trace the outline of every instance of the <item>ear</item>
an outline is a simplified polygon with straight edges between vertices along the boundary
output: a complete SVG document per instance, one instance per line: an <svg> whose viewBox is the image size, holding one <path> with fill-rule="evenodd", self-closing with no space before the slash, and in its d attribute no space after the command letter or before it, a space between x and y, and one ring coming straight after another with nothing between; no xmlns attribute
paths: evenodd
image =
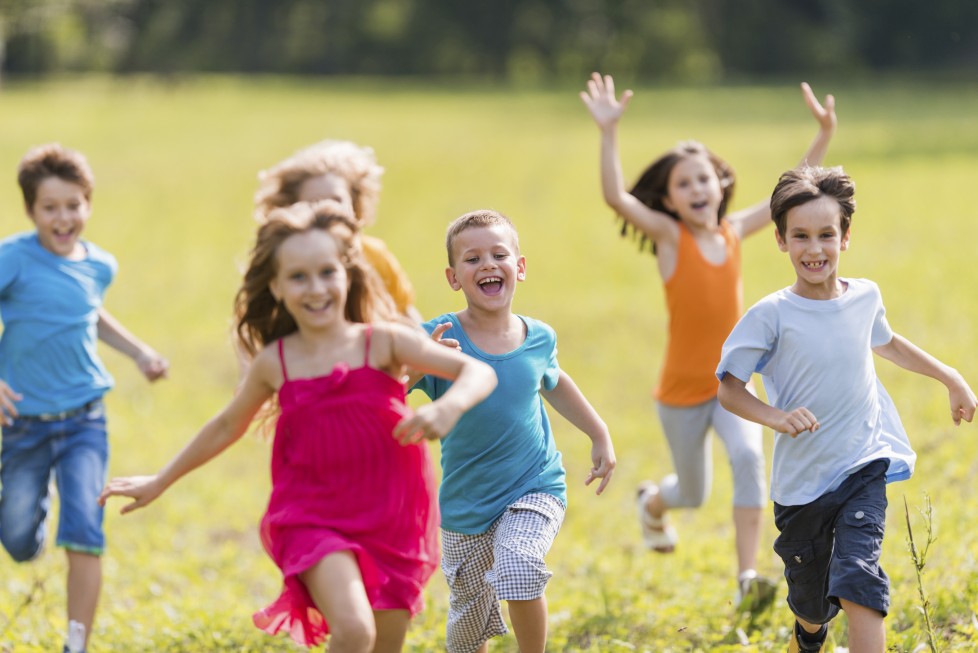
<svg viewBox="0 0 978 653"><path fill-rule="evenodd" d="M526 280L526 261L525 257L521 255L518 260L517 265L517 281L521 282Z"/></svg>
<svg viewBox="0 0 978 653"><path fill-rule="evenodd" d="M278 286L278 279L272 279L268 285L269 290L276 302L281 302Z"/></svg>
<svg viewBox="0 0 978 653"><path fill-rule="evenodd" d="M451 288L455 291L461 290L461 284L458 280L454 270L452 267L446 267L445 272L446 278Z"/></svg>
<svg viewBox="0 0 978 653"><path fill-rule="evenodd" d="M676 213L675 207L668 196L668 195L662 197L662 204L668 211L672 213Z"/></svg>
<svg viewBox="0 0 978 653"><path fill-rule="evenodd" d="M787 244L782 237L777 227L774 228L774 233L779 249L783 252L787 252Z"/></svg>
<svg viewBox="0 0 978 653"><path fill-rule="evenodd" d="M840 242L840 251L846 251L849 246L850 237L852 229L851 230L851 226L846 232L842 238Z"/></svg>

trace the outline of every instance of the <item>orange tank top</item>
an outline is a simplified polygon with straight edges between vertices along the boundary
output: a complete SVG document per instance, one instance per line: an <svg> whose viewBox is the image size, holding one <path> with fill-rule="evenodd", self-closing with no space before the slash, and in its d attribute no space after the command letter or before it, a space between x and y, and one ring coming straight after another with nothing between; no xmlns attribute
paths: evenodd
<svg viewBox="0 0 978 653"><path fill-rule="evenodd" d="M726 259L721 265L715 265L706 260L688 229L680 223L676 268L673 275L664 285L669 318L666 355L655 397L665 405L690 406L715 398L719 384L715 374L723 344L742 312L742 295L740 242L733 228L726 220L721 220L720 229L726 243Z"/></svg>

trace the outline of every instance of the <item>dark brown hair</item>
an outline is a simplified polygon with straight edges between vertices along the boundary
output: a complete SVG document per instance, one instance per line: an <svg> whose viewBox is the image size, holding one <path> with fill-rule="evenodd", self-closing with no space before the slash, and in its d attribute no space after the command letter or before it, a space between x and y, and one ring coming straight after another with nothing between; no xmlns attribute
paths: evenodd
<svg viewBox="0 0 978 653"><path fill-rule="evenodd" d="M77 151L64 147L57 143L50 143L31 148L19 162L17 173L27 211L32 211L37 195L37 189L44 180L51 177L56 177L68 182L76 184L82 188L86 200L90 201L95 181L94 175L84 155Z"/></svg>
<svg viewBox="0 0 978 653"><path fill-rule="evenodd" d="M842 236L848 233L856 205L854 197L855 184L841 167L824 168L804 166L784 172L780 177L773 192L770 205L772 219L781 238L785 238L787 214L791 209L825 196L833 199L840 205L840 227Z"/></svg>

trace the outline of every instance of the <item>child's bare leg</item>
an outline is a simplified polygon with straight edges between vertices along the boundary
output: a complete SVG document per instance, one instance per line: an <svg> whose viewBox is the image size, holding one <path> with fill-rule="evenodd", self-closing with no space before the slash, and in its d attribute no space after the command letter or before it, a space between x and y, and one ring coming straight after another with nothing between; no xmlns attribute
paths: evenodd
<svg viewBox="0 0 978 653"><path fill-rule="evenodd" d="M67 584L67 614L69 621L76 621L85 626L85 641L86 645L93 623L101 587L102 575L101 558L95 555L67 550L68 569Z"/></svg>
<svg viewBox="0 0 978 653"><path fill-rule="evenodd" d="M756 563L762 528L762 508L733 507L733 516L738 564L738 574L748 570L756 569Z"/></svg>
<svg viewBox="0 0 978 653"><path fill-rule="evenodd" d="M518 645L520 653L544 653L546 647L548 623L547 604L545 596L530 600L507 600L510 619Z"/></svg>
<svg viewBox="0 0 978 653"><path fill-rule="evenodd" d="M398 653L402 650L408 627L410 623L410 613L406 610L395 610L380 610L373 612L376 626L376 641L372 653Z"/></svg>
<svg viewBox="0 0 978 653"><path fill-rule="evenodd" d="M373 611L366 594L359 568L354 555L349 551L341 551L326 556L300 576L316 605L329 624L330 634L329 649L331 653L371 653L377 638L377 630Z"/></svg>
<svg viewBox="0 0 978 653"><path fill-rule="evenodd" d="M840 599L841 606L848 619L849 653L883 653L885 649L885 629L883 615L877 610L850 602L844 599Z"/></svg>

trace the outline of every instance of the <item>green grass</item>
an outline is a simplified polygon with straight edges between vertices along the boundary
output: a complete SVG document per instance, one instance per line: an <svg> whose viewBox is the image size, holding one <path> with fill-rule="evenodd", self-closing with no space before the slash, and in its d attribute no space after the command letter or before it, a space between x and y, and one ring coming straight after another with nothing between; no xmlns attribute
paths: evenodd
<svg viewBox="0 0 978 653"><path fill-rule="evenodd" d="M551 323L559 334L561 362L609 424L620 460L614 480L601 498L581 484L589 465L587 439L555 416L556 437L567 461L570 508L548 562L554 573L549 589L552 651L783 651L790 617L784 605L749 622L732 610L734 564L729 470L718 446L713 495L702 509L675 515L682 540L674 556L653 556L642 549L631 503L636 482L669 472L668 453L649 397L663 352L665 312L653 259L618 237L611 214L601 203L597 175L598 134L572 88L537 92L401 82L212 78L157 81L90 79L7 85L0 91L0 199L0 236L28 229L13 175L18 160L30 145L55 140L86 152L97 174L94 214L86 235L118 256L121 271L105 303L129 328L171 358L171 378L153 387L145 383L129 361L106 349L104 356L118 383L108 398L114 475L155 471L230 397L237 377L229 334L231 301L253 232L250 205L257 172L311 141L335 136L371 144L387 169L379 219L370 231L387 241L411 275L424 316L462 307L444 281L443 229L452 218L473 208L496 207L517 222L529 277L517 294L516 309ZM978 328L978 276L972 262L978 229L972 193L978 175L978 86L886 85L839 89L824 81L812 84L818 94L836 93L841 126L825 163L844 164L858 185L852 245L842 260L843 275L871 277L881 285L893 328L978 382L978 362L971 348ZM276 596L281 582L255 536L268 491L268 443L248 436L225 455L181 482L151 508L123 519L110 509L104 590L91 652L296 651L288 641L264 636L250 624L250 614ZM941 386L880 361L879 368L920 456L915 479L889 487L891 504L883 561L894 588L887 640L893 651L913 651L926 642L901 502L906 495L916 529L925 491L933 500L937 536L923 573L936 629L946 650L967 650L977 636L978 572L970 492L977 471L974 424L954 430ZM677 139L698 138L733 163L739 174L734 209L768 195L779 173L797 162L815 132L795 86L639 89L622 126L623 165L629 179ZM64 557L50 550L37 564L17 565L0 556L0 653L59 650L64 619ZM790 267L766 232L745 243L745 299L748 304L793 280ZM443 650L447 590L438 574L428 586L428 608L410 628L407 651ZM760 571L780 575L779 562L769 547L776 533L767 517ZM844 617L831 625L831 643L846 646ZM493 641L493 651L516 651L512 636Z"/></svg>

